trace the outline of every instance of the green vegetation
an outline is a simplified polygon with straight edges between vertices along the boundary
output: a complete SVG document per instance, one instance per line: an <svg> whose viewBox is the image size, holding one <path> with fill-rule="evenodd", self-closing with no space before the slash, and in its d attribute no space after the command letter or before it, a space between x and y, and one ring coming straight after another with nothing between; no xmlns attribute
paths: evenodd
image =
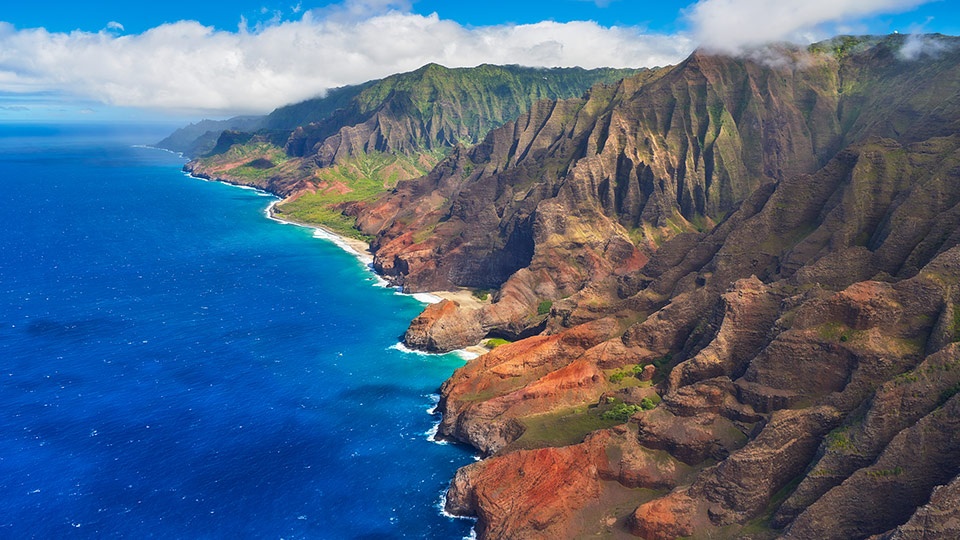
<svg viewBox="0 0 960 540"><path fill-rule="evenodd" d="M649 398L645 398L638 404L627 404L617 398L610 398L604 403L561 410L529 417L522 420L525 430L520 438L510 445L510 449L524 449L577 444L583 441L587 434L600 429L606 429L625 422L638 411L654 409L660 401L660 397L655 395Z"/></svg>
<svg viewBox="0 0 960 540"><path fill-rule="evenodd" d="M615 421L619 423L627 422L633 415L640 411L652 410L656 407L660 400L658 395L656 399L652 398L643 398L639 404L631 404L625 403L615 398L608 399L608 403L609 407L601 414L601 418L605 420Z"/></svg>
<svg viewBox="0 0 960 540"><path fill-rule="evenodd" d="M587 435L594 431L615 426L623 422L603 418L601 409L595 406L562 410L526 418L522 420L525 430L522 436L511 445L511 449L524 449L572 445L582 442Z"/></svg>
<svg viewBox="0 0 960 540"><path fill-rule="evenodd" d="M553 301L549 300L544 300L539 303L537 307L537 315L545 315L549 313L553 305Z"/></svg>
<svg viewBox="0 0 960 540"><path fill-rule="evenodd" d="M222 171L229 177L253 181L263 181L278 173L277 168L290 161L291 158L286 155L283 149L268 142L246 142L248 143L234 145L225 153L209 158L204 158L200 160L204 165L216 167L220 165L228 167L230 163L241 163L243 164Z"/></svg>
<svg viewBox="0 0 960 540"><path fill-rule="evenodd" d="M477 143L491 130L524 113L534 103L542 99L563 99L579 97L598 82L611 84L638 72L631 69L603 69L587 71L579 68L539 69L510 66L481 65L474 68L448 68L435 64L429 64L413 72L391 76L376 82L363 90L354 100L357 112L363 115L372 113L389 101L409 107L407 114L428 124L431 119L439 119L446 133L457 133L461 143ZM436 114L453 103L456 114Z"/></svg>
<svg viewBox="0 0 960 540"><path fill-rule="evenodd" d="M960 383L957 383L941 392L941 393L938 399L938 403L937 407L941 407L955 395L960 392Z"/></svg>
<svg viewBox="0 0 960 540"><path fill-rule="evenodd" d="M898 387L905 384L917 382L920 379L915 371L908 372L902 373L893 378L894 382Z"/></svg>
<svg viewBox="0 0 960 540"><path fill-rule="evenodd" d="M953 310L953 327L952 331L953 337L953 342L960 342L960 304L955 304Z"/></svg>
<svg viewBox="0 0 960 540"><path fill-rule="evenodd" d="M817 329L818 336L825 341L838 342L847 342L852 336L851 330L844 324L837 322L830 322L819 326Z"/></svg>
<svg viewBox="0 0 960 540"><path fill-rule="evenodd" d="M605 420L612 420L621 423L628 421L631 416L643 409L642 409L641 405L634 404L618 403L610 409L602 413L601 417Z"/></svg>
<svg viewBox="0 0 960 540"><path fill-rule="evenodd" d="M856 36L845 35L835 37L829 40L812 44L808 48L808 52L819 53L832 53L838 60L842 60L851 54L863 48L867 45L876 41L875 38L867 36L860 37Z"/></svg>
<svg viewBox="0 0 960 540"><path fill-rule="evenodd" d="M321 226L340 235L368 242L372 240L370 236L363 234L355 229L355 218L345 215L338 210L329 208L322 204L311 204L312 194L278 206L274 209L280 217L300 223ZM303 201L305 197L309 199Z"/></svg>
<svg viewBox="0 0 960 540"><path fill-rule="evenodd" d="M903 470L901 466L897 466L891 469L880 469L870 470L866 472L867 475L876 478L891 476L898 476L902 474Z"/></svg>
<svg viewBox="0 0 960 540"><path fill-rule="evenodd" d="M534 103L542 99L565 99L579 97L597 83L611 84L641 71L633 69L595 69L567 68L549 69L508 66L483 65L472 68L448 68L435 64L429 64L415 71L394 75L362 84L331 90L323 97L279 108L263 119L262 128L290 130L302 125L316 123L322 138L333 135L342 125L359 125L380 110L403 110L404 115L422 122L424 126L436 125L435 133L456 136L458 142L477 143L491 130L522 114Z"/></svg>
<svg viewBox="0 0 960 540"><path fill-rule="evenodd" d="M620 383L627 377L637 377L643 372L644 366L643 364L638 364L626 367L613 373L609 377L610 382Z"/></svg>
<svg viewBox="0 0 960 540"><path fill-rule="evenodd" d="M500 346L505 345L511 343L511 341L501 338L490 338L485 341L484 346L492 350Z"/></svg>
<svg viewBox="0 0 960 540"><path fill-rule="evenodd" d="M488 300L490 296L490 291L483 289L478 290L474 290L471 295L476 298L482 302L484 302Z"/></svg>
<svg viewBox="0 0 960 540"><path fill-rule="evenodd" d="M344 164L322 169L317 172L315 180L320 188L314 193L307 193L293 200L277 205L276 210L282 217L305 224L320 225L342 235L369 241L371 239L355 229L355 217L343 215L339 205L347 203L373 199L394 186L399 180L425 174L425 168L415 159L407 156L379 153L357 154ZM435 156L430 152L428 162L438 161L442 154Z"/></svg>
<svg viewBox="0 0 960 540"><path fill-rule="evenodd" d="M827 441L828 449L838 451L854 449L854 445L847 435L846 432L846 428L839 428L829 433L826 439Z"/></svg>

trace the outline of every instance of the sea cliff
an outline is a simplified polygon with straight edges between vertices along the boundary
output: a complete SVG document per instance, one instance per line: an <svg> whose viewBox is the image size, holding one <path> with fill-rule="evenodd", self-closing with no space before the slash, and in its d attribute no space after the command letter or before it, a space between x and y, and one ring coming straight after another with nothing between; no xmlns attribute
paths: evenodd
<svg viewBox="0 0 960 540"><path fill-rule="evenodd" d="M448 511L476 517L479 538L543 538L633 535L649 539L681 537L896 538L949 531L958 509L949 505L960 468L960 440L956 426L960 364L960 43L956 37L896 35L879 38L842 37L805 48L769 47L736 59L698 51L679 65L634 74L612 85L595 85L580 98L539 101L474 144L453 146L426 174L399 181L375 196L340 202L336 207L371 244L375 270L407 291L471 289L490 300L468 305L451 300L430 306L409 326L407 344L442 352L495 337L499 346L457 370L441 389L441 435L473 445L487 458L458 472L447 496Z"/></svg>

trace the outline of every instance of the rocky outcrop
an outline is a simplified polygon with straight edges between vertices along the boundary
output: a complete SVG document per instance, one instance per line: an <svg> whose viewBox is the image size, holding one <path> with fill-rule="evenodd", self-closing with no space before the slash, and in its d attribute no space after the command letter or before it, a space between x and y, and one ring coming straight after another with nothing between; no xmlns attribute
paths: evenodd
<svg viewBox="0 0 960 540"><path fill-rule="evenodd" d="M559 449L551 448L517 452L508 459L496 459L466 467L459 471L446 498L446 509L453 513L477 515L486 517L477 526L478 535L490 538L544 538L571 537L573 532L568 518L598 497L600 492L599 473L595 465L584 467L583 463L593 463L601 458L602 447L588 443Z"/></svg>
<svg viewBox="0 0 960 540"><path fill-rule="evenodd" d="M421 350L435 352L445 352L478 342L484 337L485 333L476 317L465 316L463 312L458 310L459 304L450 300L443 300L438 303L429 305L417 318L412 321L404 336L404 341L408 346ZM473 310L469 314L475 314L479 310Z"/></svg>
<svg viewBox="0 0 960 540"><path fill-rule="evenodd" d="M439 428L439 435L467 441L485 453L493 453L520 437L525 429L518 418L545 413L598 399L606 388L604 376L596 366L585 360L577 360L593 347L605 341L616 328L614 321L600 320L550 336L535 337L502 346L457 370L441 389L442 406L445 413Z"/></svg>
<svg viewBox="0 0 960 540"><path fill-rule="evenodd" d="M947 484L934 488L929 502L917 510L906 523L887 533L873 537L879 540L933 540L941 538L951 538L960 536L960 490L960 478L956 478Z"/></svg>
<svg viewBox="0 0 960 540"><path fill-rule="evenodd" d="M822 445L812 470L778 510L774 518L774 524L787 525L830 490L836 487L858 470L870 466L898 433L910 427L939 406L960 383L960 349L955 343L928 357L915 368L898 376L882 385L870 400L869 407L862 417L856 417L830 434Z"/></svg>
<svg viewBox="0 0 960 540"><path fill-rule="evenodd" d="M494 457L461 469L452 482L446 498L446 510L451 513L483 516L477 527L478 536L493 538L577 538L601 531L609 533L617 530L617 519L604 508L605 504L635 495L637 487L669 489L688 477L691 469L668 455L643 448L636 441L635 432L626 427L595 432L581 444L560 448L546 448L520 451L503 456ZM594 514L592 518L578 519L583 513Z"/></svg>
<svg viewBox="0 0 960 540"><path fill-rule="evenodd" d="M953 479L960 470L960 398L953 396L940 407L896 435L876 460L852 474L845 481L822 496L795 519L784 536L786 538L858 538L880 533L907 521L917 508L925 504L930 498L932 489Z"/></svg>

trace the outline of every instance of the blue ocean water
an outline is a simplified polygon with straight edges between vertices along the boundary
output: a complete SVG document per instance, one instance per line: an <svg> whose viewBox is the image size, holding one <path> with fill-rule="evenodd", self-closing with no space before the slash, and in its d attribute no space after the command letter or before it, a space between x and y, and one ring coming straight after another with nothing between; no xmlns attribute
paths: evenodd
<svg viewBox="0 0 960 540"><path fill-rule="evenodd" d="M426 356L391 348L423 304L376 284L376 279L358 260L308 230L267 220L263 211L272 199L256 192L185 177L179 170L184 160L165 152L131 145L158 140L164 134L113 127L0 126L0 473L0 538L128 537L187 538L462 538L472 523L441 516L437 504L456 468L473 460L469 449L430 442L426 434L438 419L429 413L437 386L464 361L455 355Z"/></svg>

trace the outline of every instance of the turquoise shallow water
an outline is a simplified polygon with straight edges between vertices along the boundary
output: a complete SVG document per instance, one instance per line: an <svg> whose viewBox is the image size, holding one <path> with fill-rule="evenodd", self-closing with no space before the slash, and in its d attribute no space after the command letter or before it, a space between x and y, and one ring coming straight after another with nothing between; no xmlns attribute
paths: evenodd
<svg viewBox="0 0 960 540"><path fill-rule="evenodd" d="M438 419L430 414L438 385L464 361L455 355L433 356L406 353L394 347L410 319L423 307L418 301L381 286L360 262L306 229L269 221L262 212L272 199L256 192L185 177L175 155L130 145L157 140L163 133L90 127L0 126L0 227L0 537L315 538L462 538L472 523L440 516L437 504L455 469L473 460L468 448L430 443L426 434Z"/></svg>

